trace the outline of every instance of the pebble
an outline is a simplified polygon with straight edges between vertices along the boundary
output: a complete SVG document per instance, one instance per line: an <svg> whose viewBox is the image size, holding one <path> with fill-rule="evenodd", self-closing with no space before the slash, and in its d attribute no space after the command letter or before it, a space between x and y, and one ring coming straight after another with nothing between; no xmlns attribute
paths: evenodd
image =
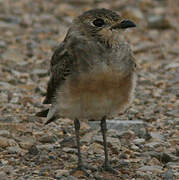
<svg viewBox="0 0 179 180"><path fill-rule="evenodd" d="M71 153L77 153L77 149L73 148L65 147L62 149L64 152Z"/></svg>
<svg viewBox="0 0 179 180"><path fill-rule="evenodd" d="M64 169L55 171L57 177L58 176L69 176L69 170L62 170Z"/></svg>
<svg viewBox="0 0 179 180"><path fill-rule="evenodd" d="M122 11L122 16L126 18L134 20L135 22L139 22L143 20L144 18L144 16L142 12L139 8L129 7L128 7Z"/></svg>
<svg viewBox="0 0 179 180"><path fill-rule="evenodd" d="M92 143L94 144L91 144L88 150L88 153L93 155L94 154L103 154L104 153L103 146L102 145L97 143Z"/></svg>
<svg viewBox="0 0 179 180"><path fill-rule="evenodd" d="M146 139L140 138L136 139L135 140L134 138L133 143L137 145L144 144L145 140Z"/></svg>
<svg viewBox="0 0 179 180"><path fill-rule="evenodd" d="M169 168L172 169L179 169L179 161L177 162L169 162L165 165Z"/></svg>
<svg viewBox="0 0 179 180"><path fill-rule="evenodd" d="M7 46L6 42L2 40L0 40L0 48L6 48Z"/></svg>
<svg viewBox="0 0 179 180"><path fill-rule="evenodd" d="M150 171L154 173L162 173L162 166L152 165L154 166L149 166L145 165L147 166L143 166L138 169L138 171L145 171L143 172L147 171Z"/></svg>
<svg viewBox="0 0 179 180"><path fill-rule="evenodd" d="M39 152L38 148L34 145L32 145L29 149L28 151L30 155L37 155Z"/></svg>
<svg viewBox="0 0 179 180"><path fill-rule="evenodd" d="M34 75L39 75L37 76L42 77L47 76L48 72L48 70L46 69L34 69L31 74Z"/></svg>
<svg viewBox="0 0 179 180"><path fill-rule="evenodd" d="M8 175L4 172L2 172L4 171L0 172L0 180L7 180L8 179Z"/></svg>
<svg viewBox="0 0 179 180"><path fill-rule="evenodd" d="M0 136L8 138L12 136L11 135L9 131L7 130L0 130Z"/></svg>
<svg viewBox="0 0 179 180"><path fill-rule="evenodd" d="M0 137L0 147L5 148L12 145L16 145L16 142L14 140L3 137Z"/></svg>
<svg viewBox="0 0 179 180"><path fill-rule="evenodd" d="M12 146L7 148L7 152L11 154L22 154L25 152L18 146Z"/></svg>
<svg viewBox="0 0 179 180"><path fill-rule="evenodd" d="M139 150L139 147L133 144L133 146L132 144L130 148L133 150Z"/></svg>
<svg viewBox="0 0 179 180"><path fill-rule="evenodd" d="M136 133L138 133L139 132L141 128L145 128L147 124L143 121L139 120L135 120L129 121L130 120L123 121L119 119L114 119L116 120L107 120L107 128L109 129L113 129L119 132L124 131L132 130L133 131ZM92 129L96 130L100 127L99 122L95 121L93 121L89 122L89 123Z"/></svg>
<svg viewBox="0 0 179 180"><path fill-rule="evenodd" d="M173 170L167 170L166 172L162 174L163 179L166 180L174 180L174 175L172 171Z"/></svg>
<svg viewBox="0 0 179 180"><path fill-rule="evenodd" d="M152 180L153 179L151 175L152 174L148 174L140 171L136 171L137 178L138 177L143 179L140 180Z"/></svg>
<svg viewBox="0 0 179 180"><path fill-rule="evenodd" d="M149 28L160 29L166 29L171 28L171 26L170 21L165 17L167 16L157 15L153 15L147 18L148 26Z"/></svg>
<svg viewBox="0 0 179 180"><path fill-rule="evenodd" d="M57 137L53 135L51 135L45 134L47 135L43 135L43 136L39 138L39 141L42 143L55 143L57 139Z"/></svg>
<svg viewBox="0 0 179 180"><path fill-rule="evenodd" d="M146 143L145 146L146 147L153 149L157 148L157 147L161 146L161 143L159 142L149 142L151 143Z"/></svg>

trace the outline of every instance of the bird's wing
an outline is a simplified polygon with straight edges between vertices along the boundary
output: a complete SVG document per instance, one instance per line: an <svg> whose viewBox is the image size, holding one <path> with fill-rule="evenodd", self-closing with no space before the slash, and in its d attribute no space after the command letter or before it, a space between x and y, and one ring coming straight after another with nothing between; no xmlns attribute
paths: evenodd
<svg viewBox="0 0 179 180"><path fill-rule="evenodd" d="M63 41L57 48L54 53L51 60L50 73L50 78L47 87L47 91L45 99L43 103L46 104L51 104L53 99L55 95L57 90L60 86L65 81L66 75L67 77L70 73L71 75L71 70L73 62L72 59L69 54L66 48L65 47Z"/></svg>

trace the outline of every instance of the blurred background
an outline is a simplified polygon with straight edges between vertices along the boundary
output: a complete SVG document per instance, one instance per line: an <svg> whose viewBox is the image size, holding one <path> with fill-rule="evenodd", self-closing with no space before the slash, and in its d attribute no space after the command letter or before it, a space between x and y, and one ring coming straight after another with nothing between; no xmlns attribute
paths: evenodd
<svg viewBox="0 0 179 180"><path fill-rule="evenodd" d="M27 136L35 142L43 133L52 133L60 137L64 135L60 133L62 127L57 123L58 127L54 125L47 127L43 127L44 119L35 118L33 115L43 107L41 103L46 92L46 87L49 76L49 65L50 59L55 48L64 38L68 28L74 18L87 10L94 8L106 8L114 10L120 13L123 18L128 18L134 20L137 25L137 29L130 29L126 31L126 39L132 46L138 66L138 83L136 91L136 97L132 106L128 113L119 118L126 120L141 120L148 124L147 131L152 132L154 141L158 138L159 146L151 145L157 152L171 153L176 159L177 157L178 148L179 122L179 31L179 1L175 0L42 0L0 0L0 115L0 130L6 130L15 134L25 132L31 132ZM6 151L11 146L2 139L0 133L0 153ZM33 143L28 146L18 145L22 140L17 141L13 139L15 146L26 152ZM149 163L163 167L163 162L158 160ZM168 172L164 167L156 176L160 179L162 174ZM179 174L175 169L178 165L170 166L175 176ZM66 121L68 125L72 128L72 122ZM128 175L130 180L132 172L129 171ZM170 162L167 159L165 163Z"/></svg>

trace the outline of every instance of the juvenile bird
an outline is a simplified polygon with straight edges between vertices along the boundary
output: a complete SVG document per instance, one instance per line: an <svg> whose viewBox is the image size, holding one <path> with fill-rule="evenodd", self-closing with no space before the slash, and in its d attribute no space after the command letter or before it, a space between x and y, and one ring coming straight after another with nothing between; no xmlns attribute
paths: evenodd
<svg viewBox="0 0 179 180"><path fill-rule="evenodd" d="M78 153L78 166L72 172L79 170L83 170L88 176L87 166L83 164L80 148L80 140L79 135L80 125L80 121L86 121L92 119L101 121L101 133L102 131L105 159L103 169L114 173L118 172L110 166L108 159L108 154L106 138L106 133L107 129L106 124L106 118L116 116L119 112L123 111L128 107L132 100L136 83L136 77L134 57L129 45L126 42L123 34L125 29L135 27L135 23L130 20L122 19L116 12L106 9L96 9L85 12L74 20L71 25L64 40L57 48L52 56L50 70L50 79L48 83L47 92L44 104L51 104L50 108L37 114L39 116L47 116L46 124L53 121L58 117L64 117L72 119L74 123Z"/></svg>

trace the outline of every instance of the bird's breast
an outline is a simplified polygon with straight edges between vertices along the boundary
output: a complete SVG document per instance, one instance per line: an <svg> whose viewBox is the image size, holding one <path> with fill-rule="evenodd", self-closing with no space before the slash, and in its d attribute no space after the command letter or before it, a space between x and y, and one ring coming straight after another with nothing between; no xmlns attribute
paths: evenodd
<svg viewBox="0 0 179 180"><path fill-rule="evenodd" d="M57 97L57 107L62 117L85 119L94 119L98 120L105 116L112 116L116 114L125 109L125 107L129 104L132 99L134 89L135 85L135 74L131 72L130 74L124 75L114 71L111 68L106 70L101 70L93 71L86 73L81 73L78 77L74 79L69 77L64 84L59 90Z"/></svg>

